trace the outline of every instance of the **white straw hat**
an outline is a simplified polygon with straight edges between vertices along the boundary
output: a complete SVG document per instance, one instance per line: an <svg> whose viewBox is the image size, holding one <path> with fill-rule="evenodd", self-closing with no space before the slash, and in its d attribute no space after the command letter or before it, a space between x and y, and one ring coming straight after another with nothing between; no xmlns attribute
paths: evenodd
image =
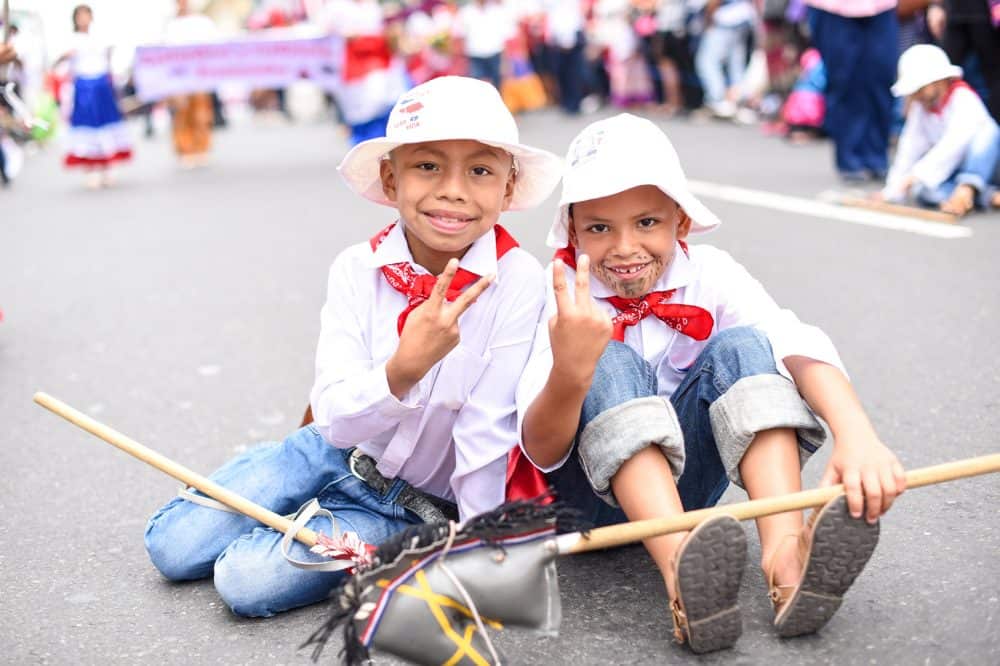
<svg viewBox="0 0 1000 666"><path fill-rule="evenodd" d="M721 221L691 193L675 149L663 131L651 121L626 113L590 124L573 140L568 151L559 208L547 239L547 244L555 249L568 246L568 210L570 204L605 197L642 185L656 186L679 205L692 220L691 233L707 232L718 226Z"/></svg>
<svg viewBox="0 0 1000 666"><path fill-rule="evenodd" d="M557 185L564 167L561 158L549 152L520 144L516 122L495 88L488 83L467 77L447 76L434 79L415 87L402 95L390 113L385 137L362 142L349 151L338 168L344 179L356 192L377 203L390 206L395 205L384 196L380 179L380 160L399 145L446 140L472 140L505 150L515 158L517 177L510 210L531 208L543 202Z"/></svg>
<svg viewBox="0 0 1000 666"><path fill-rule="evenodd" d="M911 95L924 86L945 79L962 76L963 72L962 68L951 64L946 53L939 47L929 44L920 44L909 47L900 57L898 63L898 79L890 89L894 96L901 97Z"/></svg>

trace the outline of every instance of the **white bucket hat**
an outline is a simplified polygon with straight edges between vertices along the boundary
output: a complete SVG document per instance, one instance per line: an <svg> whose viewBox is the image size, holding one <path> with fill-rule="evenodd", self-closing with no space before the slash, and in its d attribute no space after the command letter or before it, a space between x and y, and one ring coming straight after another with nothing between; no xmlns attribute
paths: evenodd
<svg viewBox="0 0 1000 666"><path fill-rule="evenodd" d="M557 185L564 167L561 158L549 152L520 144L517 124L496 89L488 83L467 77L446 76L431 80L413 88L401 96L390 113L385 137L362 142L349 151L338 168L345 181L359 194L379 204L394 206L383 194L380 176L380 160L399 145L446 140L472 140L505 150L514 157L517 171L515 187L509 209L514 210L530 208L543 202Z"/></svg>
<svg viewBox="0 0 1000 666"><path fill-rule="evenodd" d="M962 68L951 64L945 52L939 47L929 44L918 44L907 49L900 57L898 63L898 78L891 88L893 96L901 97L911 95L924 86L944 79L962 76L963 72Z"/></svg>
<svg viewBox="0 0 1000 666"><path fill-rule="evenodd" d="M651 121L626 113L590 124L571 142L566 159L567 164L558 211L547 238L548 246L559 249L568 246L569 204L605 197L642 185L656 186L679 205L692 220L691 233L707 232L718 226L721 221L691 193L675 149L663 131Z"/></svg>

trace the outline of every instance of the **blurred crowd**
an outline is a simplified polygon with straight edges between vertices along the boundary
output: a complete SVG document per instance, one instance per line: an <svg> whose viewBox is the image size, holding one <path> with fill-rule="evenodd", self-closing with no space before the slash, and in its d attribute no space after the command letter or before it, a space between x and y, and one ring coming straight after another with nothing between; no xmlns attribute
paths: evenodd
<svg viewBox="0 0 1000 666"><path fill-rule="evenodd" d="M607 105L624 108L639 107L654 115L694 114L746 123L761 122L764 130L800 142L826 134L834 140L838 172L847 180L883 179L888 169L887 152L891 137L901 129L905 102L890 95L899 55L913 43L941 45L953 63L964 68L965 78L985 101L994 119L1000 115L1000 0L496 0L401 0L247 0L241 26L247 31L306 28L315 32L343 36L350 57L391 59L404 69L408 84L417 84L443 74L461 74L492 81L514 113L555 106L570 114L587 113ZM66 107L83 61L84 74L108 73L106 43L94 50L92 40L82 40L73 52L54 60L45 72L46 99L33 105L51 124L71 113ZM173 117L188 117L193 128L225 122L219 95L210 95L181 108L175 99L170 106ZM350 128L354 142L383 133L385 115L378 113L362 120L340 117ZM259 90L249 95L252 106L288 114L285 90ZM130 79L113 79L118 97L134 92ZM125 111L145 114L151 133L150 106L127 103ZM201 24L193 38L212 39L211 29ZM7 77L17 82L22 76L15 61ZM192 14L187 2L179 2L178 16ZM341 106L335 95L326 95L332 110ZM12 132L8 109L0 121ZM203 154L206 138L195 139ZM45 137L45 131L35 127L34 137ZM89 47L93 58L80 58Z"/></svg>

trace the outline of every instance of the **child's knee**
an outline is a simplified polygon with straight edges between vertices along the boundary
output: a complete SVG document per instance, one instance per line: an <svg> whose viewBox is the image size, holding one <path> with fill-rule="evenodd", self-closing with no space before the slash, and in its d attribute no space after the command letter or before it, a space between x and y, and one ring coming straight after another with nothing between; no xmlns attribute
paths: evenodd
<svg viewBox="0 0 1000 666"><path fill-rule="evenodd" d="M269 617L282 610L274 607L273 596L269 583L274 576L270 566L261 566L260 554L244 552L232 552L234 547L238 547L239 539L220 555L214 566L214 585L223 602L237 615L245 617Z"/></svg>
<svg viewBox="0 0 1000 666"><path fill-rule="evenodd" d="M198 550L190 540L194 533L178 513L179 508L182 513L185 502L176 497L152 517L147 524L144 536L144 543L151 562L163 576L172 581L194 580L206 577L212 573L212 558L200 559L193 554Z"/></svg>
<svg viewBox="0 0 1000 666"><path fill-rule="evenodd" d="M330 592L343 578L343 572L309 572L297 568L285 559L280 548L281 534L258 527L253 533L236 540L220 554L214 565L214 584L220 597L235 614L246 617L269 617L281 612L320 601L328 597Z"/></svg>
<svg viewBox="0 0 1000 666"><path fill-rule="evenodd" d="M628 346L613 340L607 346L599 359L595 369L591 385L583 406L584 422L609 409L634 399L658 395L658 383L655 372L649 363Z"/></svg>
<svg viewBox="0 0 1000 666"><path fill-rule="evenodd" d="M611 491L611 480L625 462L650 446L658 446L667 459L675 479L681 475L684 467L685 453L682 432L675 412L669 401L657 396L634 399L614 407L600 414L586 425L579 438L579 454L581 465L593 489L600 497L613 506L618 506Z"/></svg>
<svg viewBox="0 0 1000 666"><path fill-rule="evenodd" d="M776 374L777 370L769 340L764 332L752 327L745 326L725 329L712 338L702 353L708 356L716 375L729 375L733 383L743 377L764 374Z"/></svg>

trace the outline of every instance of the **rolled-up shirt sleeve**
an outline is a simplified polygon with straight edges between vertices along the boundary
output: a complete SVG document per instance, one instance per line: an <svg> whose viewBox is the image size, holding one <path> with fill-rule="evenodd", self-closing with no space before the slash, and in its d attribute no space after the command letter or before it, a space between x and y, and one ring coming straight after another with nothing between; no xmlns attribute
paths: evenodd
<svg viewBox="0 0 1000 666"><path fill-rule="evenodd" d="M520 276L510 302L512 307L502 309L497 315L498 326L490 341L486 355L486 366L458 414L453 430L455 449L455 468L451 478L451 488L457 500L462 520L494 508L504 501L507 458L510 450L518 444L517 412L515 398L515 390L529 356L532 340L544 299L544 285L540 268L537 264L530 277Z"/></svg>
<svg viewBox="0 0 1000 666"><path fill-rule="evenodd" d="M712 269L719 277L718 283L723 291L718 307L717 322L719 330L737 326L753 326L767 335L778 371L787 378L792 378L783 361L786 357L799 356L811 358L832 365L847 374L839 354L829 337L819 328L802 322L791 310L780 308L761 283L751 276L747 270L727 253L719 250L713 250Z"/></svg>
<svg viewBox="0 0 1000 666"><path fill-rule="evenodd" d="M316 357L316 377L310 396L314 424L327 441L340 448L347 448L364 442L398 425L401 419L424 405L428 389L426 381L421 381L400 400L390 392L384 361L374 361L359 318L362 312L360 305L365 301L354 276L365 272L350 269L350 256L345 253L336 259L330 269L327 299L321 311L321 328Z"/></svg>

